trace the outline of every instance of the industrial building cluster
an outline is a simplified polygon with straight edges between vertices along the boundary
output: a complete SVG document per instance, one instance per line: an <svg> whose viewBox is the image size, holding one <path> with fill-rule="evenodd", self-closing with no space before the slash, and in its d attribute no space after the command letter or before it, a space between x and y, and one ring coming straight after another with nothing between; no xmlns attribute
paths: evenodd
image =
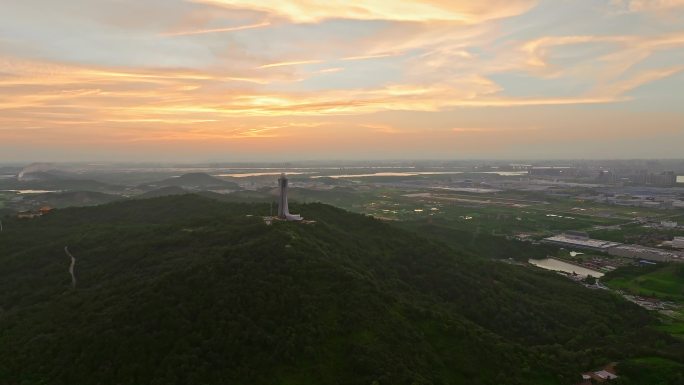
<svg viewBox="0 0 684 385"><path fill-rule="evenodd" d="M568 231L562 234L546 238L542 242L560 246L602 252L609 255L641 260L664 262L684 262L684 251L670 250L655 248L632 244L623 244L623 243L592 239L585 233L574 231ZM673 246L675 244L684 246L684 237L676 237Z"/></svg>
<svg viewBox="0 0 684 385"><path fill-rule="evenodd" d="M627 193L629 192L615 193L608 191L602 191L595 195L581 196L580 198L598 203L630 207L638 207L656 209L679 209L684 208L684 201L676 190L670 193L659 191L654 192L643 189L640 191L634 191L635 189L630 189L635 192Z"/></svg>
<svg viewBox="0 0 684 385"><path fill-rule="evenodd" d="M582 179L588 182L592 181L596 183L608 185L633 186L672 187L677 185L677 179L678 175L673 171L654 172L647 169L619 168L601 168L597 170L589 167L563 166L559 165L549 166L542 166L524 165L516 164L514 169L527 171L530 177L561 177L578 179Z"/></svg>
<svg viewBox="0 0 684 385"><path fill-rule="evenodd" d="M643 186L674 187L677 183L677 174L672 171L667 171L659 173L650 172L646 170L642 170L625 172L621 172L606 170L601 170L597 178L597 182L607 184L639 185Z"/></svg>

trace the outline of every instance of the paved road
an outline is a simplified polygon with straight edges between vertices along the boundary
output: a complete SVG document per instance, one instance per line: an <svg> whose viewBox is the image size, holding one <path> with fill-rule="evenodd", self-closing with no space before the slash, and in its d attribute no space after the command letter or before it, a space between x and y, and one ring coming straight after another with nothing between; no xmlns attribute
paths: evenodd
<svg viewBox="0 0 684 385"><path fill-rule="evenodd" d="M65 245L64 250L67 256L71 257L71 263L69 268L69 272L71 276L72 280L72 288L74 288L75 290L76 284L76 279L74 273L74 269L76 260L74 256L70 253L67 246L66 247Z"/></svg>

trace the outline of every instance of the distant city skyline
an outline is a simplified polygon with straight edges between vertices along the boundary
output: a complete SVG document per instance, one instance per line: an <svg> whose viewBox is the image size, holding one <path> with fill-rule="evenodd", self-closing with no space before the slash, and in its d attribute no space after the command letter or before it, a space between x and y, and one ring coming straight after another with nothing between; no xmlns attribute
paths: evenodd
<svg viewBox="0 0 684 385"><path fill-rule="evenodd" d="M284 1L258 0L69 0L65 1L27 0L4 3L0 15L0 162L65 161L285 161L335 159L592 159L683 158L684 135L684 0L499 0L483 1L447 0L365 1L353 2L312 0Z"/></svg>

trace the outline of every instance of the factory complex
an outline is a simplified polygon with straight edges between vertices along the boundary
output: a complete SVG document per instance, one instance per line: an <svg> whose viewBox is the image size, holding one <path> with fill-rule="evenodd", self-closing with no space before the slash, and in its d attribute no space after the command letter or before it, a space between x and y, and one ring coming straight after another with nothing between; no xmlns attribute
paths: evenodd
<svg viewBox="0 0 684 385"><path fill-rule="evenodd" d="M629 244L593 239L590 238L587 234L573 231L569 231L563 234L545 238L542 242L565 247L573 247L579 249L598 251L606 253L610 255L636 259L663 262L673 261L684 262L684 252L643 246L639 245Z"/></svg>

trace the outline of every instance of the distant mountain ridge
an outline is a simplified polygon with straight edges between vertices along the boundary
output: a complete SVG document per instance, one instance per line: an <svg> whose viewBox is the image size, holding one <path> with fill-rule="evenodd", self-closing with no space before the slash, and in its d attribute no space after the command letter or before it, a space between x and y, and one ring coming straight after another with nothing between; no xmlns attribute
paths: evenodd
<svg viewBox="0 0 684 385"><path fill-rule="evenodd" d="M176 195L181 195L188 194L191 192L181 187L175 186L168 186L162 187L157 189L151 190L139 195L132 197L134 199L145 199L162 197Z"/></svg>
<svg viewBox="0 0 684 385"><path fill-rule="evenodd" d="M99 192L122 191L122 187L101 182L89 179L82 179L81 175L55 170L48 171L36 171L23 174L21 179L16 178L0 179L0 190L5 189L9 190L13 189L22 190L49 190L72 191L95 191Z"/></svg>
<svg viewBox="0 0 684 385"><path fill-rule="evenodd" d="M87 191L69 191L65 192L61 192L34 194L31 194L30 199L33 201L40 202L55 208L61 208L75 206L92 206L104 204L120 200L125 198L118 195L108 194L99 192Z"/></svg>
<svg viewBox="0 0 684 385"><path fill-rule="evenodd" d="M142 186L145 187L180 187L188 189L229 189L236 190L241 188L237 183L217 178L205 173L188 173L177 177L168 178L157 182L147 183Z"/></svg>

